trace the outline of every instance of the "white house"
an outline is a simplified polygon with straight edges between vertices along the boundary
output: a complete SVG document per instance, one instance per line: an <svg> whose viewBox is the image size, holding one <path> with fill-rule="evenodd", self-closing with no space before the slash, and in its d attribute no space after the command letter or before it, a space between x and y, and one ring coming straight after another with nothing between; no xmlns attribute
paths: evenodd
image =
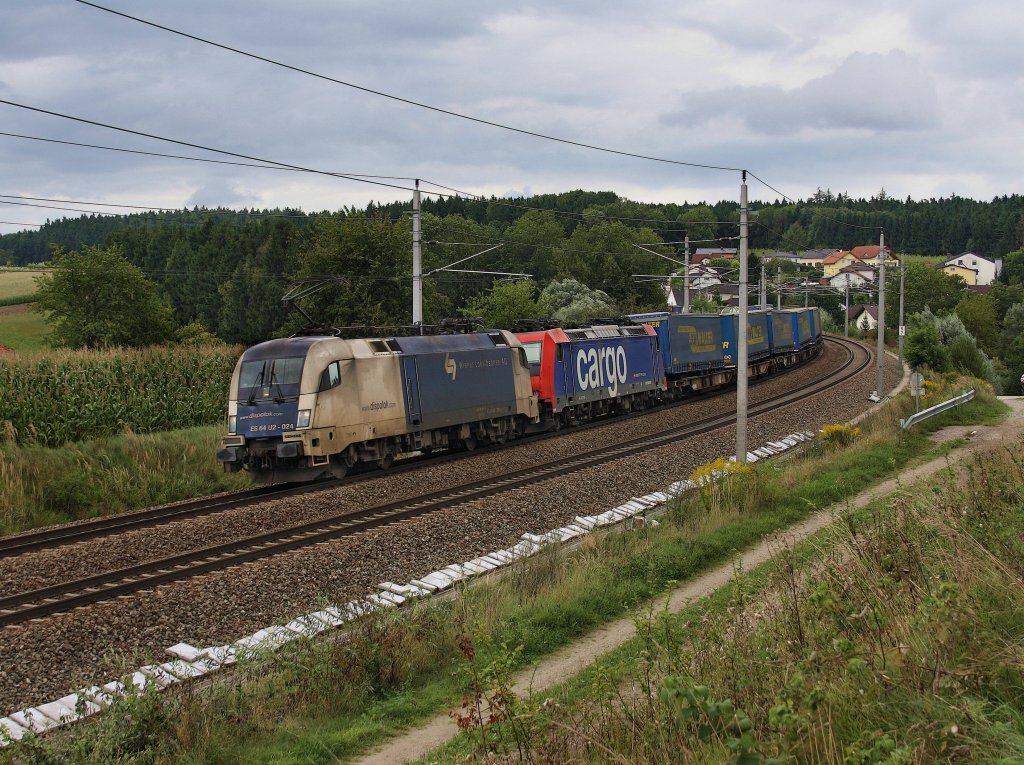
<svg viewBox="0 0 1024 765"><path fill-rule="evenodd" d="M833 288L839 290L843 290L847 287L854 289L862 288L868 285L873 285L875 278L875 273L873 269L863 266L848 266L842 269L828 280L828 284Z"/></svg>
<svg viewBox="0 0 1024 765"><path fill-rule="evenodd" d="M690 284L692 289L702 290L710 286L721 284L722 280L720 276L720 271L714 267L701 263L690 268L689 272Z"/></svg>
<svg viewBox="0 0 1024 765"><path fill-rule="evenodd" d="M941 268L948 266L957 266L977 272L976 285L988 285L994 282L998 274L998 270L996 262L971 252L967 252L949 258L943 262Z"/></svg>
<svg viewBox="0 0 1024 765"><path fill-rule="evenodd" d="M860 304L849 307L849 315L848 313L850 325L865 331L870 331L875 329L878 323L877 318L877 305L869 305Z"/></svg>
<svg viewBox="0 0 1024 765"><path fill-rule="evenodd" d="M722 284L718 269L702 263L691 265L688 272L689 278L691 302L694 297L702 295L710 288ZM683 307L683 287L666 288L667 303L670 308ZM681 272L676 272L678 276L682 277Z"/></svg>

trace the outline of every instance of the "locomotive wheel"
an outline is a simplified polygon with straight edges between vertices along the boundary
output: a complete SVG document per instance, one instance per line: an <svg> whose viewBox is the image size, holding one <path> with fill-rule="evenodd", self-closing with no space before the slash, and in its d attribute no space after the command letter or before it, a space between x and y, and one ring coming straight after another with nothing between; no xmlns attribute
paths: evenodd
<svg viewBox="0 0 1024 765"><path fill-rule="evenodd" d="M377 465L379 469L384 470L388 470L392 466L394 461L394 457L392 453L387 453L381 458L377 460Z"/></svg>
<svg viewBox="0 0 1024 765"><path fill-rule="evenodd" d="M464 449L467 451L474 451L477 446L477 439L472 436L468 436L463 442Z"/></svg>

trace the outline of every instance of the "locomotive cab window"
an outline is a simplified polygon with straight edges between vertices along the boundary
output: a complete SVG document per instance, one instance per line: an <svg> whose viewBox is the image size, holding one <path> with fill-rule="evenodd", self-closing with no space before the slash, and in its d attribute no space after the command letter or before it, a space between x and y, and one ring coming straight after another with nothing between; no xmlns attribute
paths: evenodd
<svg viewBox="0 0 1024 765"><path fill-rule="evenodd" d="M542 344L541 340L532 342L523 342L521 352L525 361L524 365L530 368L532 376L540 374Z"/></svg>
<svg viewBox="0 0 1024 765"><path fill-rule="evenodd" d="M334 361L322 372L320 380L319 391L326 391L338 385L341 381L340 370L340 365L338 361Z"/></svg>
<svg viewBox="0 0 1024 765"><path fill-rule="evenodd" d="M265 403L269 400L279 403L298 396L302 371L306 357L282 357L267 359L244 360L240 371L238 397L250 405L257 403Z"/></svg>

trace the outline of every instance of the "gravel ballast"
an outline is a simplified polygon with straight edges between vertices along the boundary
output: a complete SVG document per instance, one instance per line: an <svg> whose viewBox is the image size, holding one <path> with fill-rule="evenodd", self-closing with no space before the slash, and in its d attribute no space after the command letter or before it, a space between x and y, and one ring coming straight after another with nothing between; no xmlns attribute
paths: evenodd
<svg viewBox="0 0 1024 765"><path fill-rule="evenodd" d="M404 581L518 541L523 532L541 533L565 524L575 516L612 508L630 497L662 489L710 459L732 453L735 429L729 428L615 463L548 480L535 486L343 540L334 541L12 628L0 631L0 703L5 713L64 695L75 688L111 679L123 668L165 659L163 649L182 640L199 646L222 644L325 603L359 597L382 581ZM442 488L536 464L731 410L735 398L725 395L638 417L615 420L600 428L481 454L364 483L261 505L3 561L0 576L20 590L31 589L25 581L46 584L97 571L96 559L104 569L165 555L337 513L418 494L424 486ZM749 419L748 443L752 448L797 430L815 430L824 425L851 419L869 406L865 396L875 387L873 365L851 380L808 401ZM814 363L751 387L752 403L823 376L836 367L845 353L832 346ZM890 387L898 382L900 370L888 363Z"/></svg>

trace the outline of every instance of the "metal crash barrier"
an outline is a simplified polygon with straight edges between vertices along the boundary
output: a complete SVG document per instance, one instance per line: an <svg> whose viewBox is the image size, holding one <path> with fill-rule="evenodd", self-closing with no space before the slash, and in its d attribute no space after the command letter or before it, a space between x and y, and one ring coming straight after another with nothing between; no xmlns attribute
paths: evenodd
<svg viewBox="0 0 1024 765"><path fill-rule="evenodd" d="M949 410L961 404L966 403L973 399L975 395L975 389L970 389L960 395L923 410L912 415L906 419L900 419L900 426L904 429L908 429L914 425L933 416Z"/></svg>

